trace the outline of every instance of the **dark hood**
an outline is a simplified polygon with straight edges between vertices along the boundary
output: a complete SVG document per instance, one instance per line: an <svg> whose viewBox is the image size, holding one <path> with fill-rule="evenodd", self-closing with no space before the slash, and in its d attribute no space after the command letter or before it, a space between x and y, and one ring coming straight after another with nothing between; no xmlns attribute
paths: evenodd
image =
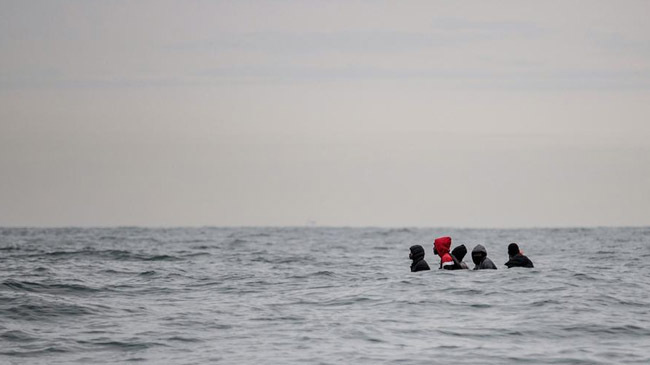
<svg viewBox="0 0 650 365"><path fill-rule="evenodd" d="M508 254L511 258L519 254L520 254L520 250L517 244L515 243L511 243L508 247Z"/></svg>
<svg viewBox="0 0 650 365"><path fill-rule="evenodd" d="M479 265L487 255L487 253L486 248L482 245L478 244L472 251L472 260L474 264Z"/></svg>
<svg viewBox="0 0 650 365"><path fill-rule="evenodd" d="M452 250L451 254L460 262L462 262L464 257L466 256L467 251L466 247L462 244L459 246L458 246Z"/></svg>
<svg viewBox="0 0 650 365"><path fill-rule="evenodd" d="M410 257L413 261L413 262L417 262L423 259L424 259L425 253L425 252L424 248L420 245L414 245L410 247L411 254Z"/></svg>

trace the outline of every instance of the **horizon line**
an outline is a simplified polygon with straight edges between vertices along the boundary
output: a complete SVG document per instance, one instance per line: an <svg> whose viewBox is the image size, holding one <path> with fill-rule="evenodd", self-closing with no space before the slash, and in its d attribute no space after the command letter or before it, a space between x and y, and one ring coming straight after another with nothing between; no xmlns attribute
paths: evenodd
<svg viewBox="0 0 650 365"><path fill-rule="evenodd" d="M514 230L537 229L590 229L613 228L650 228L650 225L587 225L581 226L577 225L557 226L528 226L510 227L452 226L395 226L351 225L312 225L307 224L303 225L40 225L0 225L0 229L121 229L200 229L204 228L217 229L265 229L302 228L325 229L387 229L391 230L408 229L449 229L456 230L460 229L481 230Z"/></svg>

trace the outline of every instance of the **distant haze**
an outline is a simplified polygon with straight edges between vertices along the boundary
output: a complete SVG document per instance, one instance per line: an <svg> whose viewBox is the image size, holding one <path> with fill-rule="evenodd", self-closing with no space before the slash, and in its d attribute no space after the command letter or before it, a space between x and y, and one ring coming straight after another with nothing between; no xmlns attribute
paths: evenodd
<svg viewBox="0 0 650 365"><path fill-rule="evenodd" d="M587 226L650 225L650 2L646 1L50 1L0 1L0 226L213 225L441 226L476 227Z"/></svg>

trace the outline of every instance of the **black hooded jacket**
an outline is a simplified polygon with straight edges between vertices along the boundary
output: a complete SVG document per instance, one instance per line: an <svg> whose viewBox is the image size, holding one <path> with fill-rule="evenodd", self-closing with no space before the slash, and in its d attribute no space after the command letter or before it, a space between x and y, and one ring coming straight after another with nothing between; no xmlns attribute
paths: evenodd
<svg viewBox="0 0 650 365"><path fill-rule="evenodd" d="M412 260L411 268L411 272L414 272L426 270L430 270L428 263L424 259L425 253L424 248L420 245L414 245L409 248L411 252L409 256Z"/></svg>
<svg viewBox="0 0 650 365"><path fill-rule="evenodd" d="M509 261L504 264L509 268L514 267L519 267L532 268L534 267L532 261L529 259L521 252L517 243L510 243L508 249Z"/></svg>
<svg viewBox="0 0 650 365"><path fill-rule="evenodd" d="M531 260L526 256L522 254L517 254L514 256L510 257L509 261L504 264L509 268L516 267L534 268L534 266Z"/></svg>
<svg viewBox="0 0 650 365"><path fill-rule="evenodd" d="M460 245L455 248L451 251L451 255L454 262L454 265L448 266L450 270L469 269L467 265L463 262L463 258L464 258L467 252L467 250L465 246L464 245Z"/></svg>

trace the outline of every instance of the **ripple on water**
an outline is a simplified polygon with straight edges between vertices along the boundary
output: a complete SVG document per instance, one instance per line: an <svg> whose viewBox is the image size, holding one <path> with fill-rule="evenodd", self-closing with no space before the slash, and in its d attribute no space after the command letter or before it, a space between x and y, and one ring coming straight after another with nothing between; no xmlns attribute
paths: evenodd
<svg viewBox="0 0 650 365"><path fill-rule="evenodd" d="M2 286L18 291L22 291L39 293L62 294L90 294L98 292L102 290L79 284L67 284L53 283L49 284L34 282L13 280L9 279L2 282Z"/></svg>
<svg viewBox="0 0 650 365"><path fill-rule="evenodd" d="M38 340L37 337L24 331L18 330L9 330L0 334L0 339L4 340L9 341L24 343L33 342Z"/></svg>
<svg viewBox="0 0 650 365"><path fill-rule="evenodd" d="M98 309L84 305L60 302L62 301L50 301L42 299L34 302L12 305L0 305L0 315L7 318L24 321L41 321L50 322L59 319L91 315L97 313Z"/></svg>
<svg viewBox="0 0 650 365"><path fill-rule="evenodd" d="M107 338L98 338L100 339L82 340L75 341L79 344L82 345L87 349L108 349L130 351L145 350L154 347L167 347L167 345L162 343L142 341L136 338L121 341L117 340L111 340Z"/></svg>

